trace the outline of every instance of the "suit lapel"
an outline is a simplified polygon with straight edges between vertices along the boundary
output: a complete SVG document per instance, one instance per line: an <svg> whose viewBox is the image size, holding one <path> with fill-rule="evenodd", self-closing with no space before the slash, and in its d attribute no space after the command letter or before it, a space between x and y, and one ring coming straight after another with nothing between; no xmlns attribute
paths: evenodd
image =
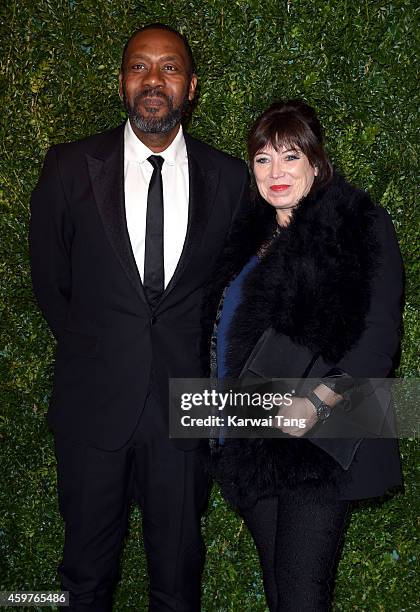
<svg viewBox="0 0 420 612"><path fill-rule="evenodd" d="M167 286L161 301L165 300L167 296L174 288L182 276L196 248L201 244L214 203L219 179L219 174L218 170L211 166L206 164L204 160L196 149L194 140L185 133L188 158L189 176L189 200L188 223L186 236L183 249L177 267L173 276Z"/></svg>
<svg viewBox="0 0 420 612"><path fill-rule="evenodd" d="M124 191L124 125L112 132L107 146L96 155L86 154L88 168L94 195L106 235L127 276L141 299L149 308L130 242L126 219ZM167 286L159 304L163 302L176 286L183 274L196 248L201 244L214 203L220 174L203 156L192 138L185 134L188 158L189 174L189 206L187 231L183 249L175 272Z"/></svg>
<svg viewBox="0 0 420 612"><path fill-rule="evenodd" d="M147 305L143 287L132 250L127 227L125 208L124 187L124 127L122 126L111 134L115 137L110 140L109 150L105 150L96 156L86 154L93 192L103 225L108 239L127 276L141 299Z"/></svg>

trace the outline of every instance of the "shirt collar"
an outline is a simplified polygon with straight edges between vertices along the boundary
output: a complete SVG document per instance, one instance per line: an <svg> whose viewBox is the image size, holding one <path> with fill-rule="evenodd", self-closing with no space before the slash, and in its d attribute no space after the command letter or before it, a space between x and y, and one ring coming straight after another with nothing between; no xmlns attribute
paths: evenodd
<svg viewBox="0 0 420 612"><path fill-rule="evenodd" d="M135 134L132 128L129 120L127 120L124 131L124 140L125 158L126 160L141 163L145 162L150 155L157 155L147 147ZM180 126L177 135L167 149L159 153L158 155L162 156L166 163L170 165L175 165L176 161L181 161L187 157L186 146L182 126Z"/></svg>

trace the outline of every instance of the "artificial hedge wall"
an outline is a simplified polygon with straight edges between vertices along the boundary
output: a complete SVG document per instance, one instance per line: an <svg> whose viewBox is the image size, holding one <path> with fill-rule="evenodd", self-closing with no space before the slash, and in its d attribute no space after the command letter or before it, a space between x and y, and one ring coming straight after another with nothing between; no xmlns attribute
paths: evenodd
<svg viewBox="0 0 420 612"><path fill-rule="evenodd" d="M418 211L414 208L417 167L416 126L418 76L415 69L416 0L248 0L189 0L136 2L132 0L9 0L2 3L1 161L1 394L0 589L57 589L56 568L61 552L63 532L57 506L52 438L43 421L50 391L53 341L38 311L31 293L27 249L28 201L49 144L76 139L118 124L124 117L116 89L121 50L131 31L150 21L164 21L188 35L199 66L200 100L189 129L193 135L236 155L245 156L245 134L253 118L276 98L302 97L317 108L326 129L328 150L333 161L357 185L367 189L393 216L407 270L405 332L400 375L414 377L417 373L416 351L419 335L418 308L419 304ZM405 439L401 444L406 484L406 492L380 503L363 503L353 512L338 572L334 610L404 611L418 609L416 575L418 545L416 525L418 441ZM204 583L203 612L266 610L256 553L242 522L229 511L215 490L204 525L208 554ZM141 542L139 515L134 509L123 561L123 575L114 610L147 610L147 576Z"/></svg>

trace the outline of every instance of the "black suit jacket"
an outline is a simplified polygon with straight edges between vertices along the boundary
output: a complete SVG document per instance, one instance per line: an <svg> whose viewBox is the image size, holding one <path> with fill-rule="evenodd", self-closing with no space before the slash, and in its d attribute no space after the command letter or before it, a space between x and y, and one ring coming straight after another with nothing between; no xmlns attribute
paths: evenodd
<svg viewBox="0 0 420 612"><path fill-rule="evenodd" d="M148 305L131 247L126 223L124 199L124 125L115 129L72 143L55 145L48 151L40 178L31 198L30 249L33 287L42 311L58 343L55 363L54 386L47 420L53 430L104 449L117 449L126 442L135 428L149 390L152 374L160 391L163 409L167 411L168 377L199 377L200 306L203 288L237 214L247 203L248 172L245 163L219 151L185 134L189 166L190 194L187 235L177 269L153 313ZM196 446L196 441L178 441L178 445L186 449Z"/></svg>

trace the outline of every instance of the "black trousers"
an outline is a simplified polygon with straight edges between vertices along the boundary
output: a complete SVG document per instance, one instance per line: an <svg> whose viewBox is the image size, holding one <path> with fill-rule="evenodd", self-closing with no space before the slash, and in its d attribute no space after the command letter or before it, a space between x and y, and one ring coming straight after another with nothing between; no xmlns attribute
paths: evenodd
<svg viewBox="0 0 420 612"><path fill-rule="evenodd" d="M200 590L205 551L200 530L200 519L207 506L209 491L209 480L203 471L197 451L185 452L176 448L168 437L168 428L157 400L150 394L133 437L124 447L116 451L104 451L71 441L60 435L55 436L60 511L65 522L65 540L63 557L59 570L63 589L70 592L70 611L109 612L112 608L112 593L119 576L119 561L134 489L136 498L141 507L144 542L150 582L149 612L200 612Z"/></svg>
<svg viewBox="0 0 420 612"><path fill-rule="evenodd" d="M337 566L337 558L345 528L349 502L345 501L330 504L308 503L297 502L286 495L260 499L253 507L242 512L242 516L254 539L259 555L262 568L265 593L270 612L326 612L330 610L333 584Z"/></svg>

